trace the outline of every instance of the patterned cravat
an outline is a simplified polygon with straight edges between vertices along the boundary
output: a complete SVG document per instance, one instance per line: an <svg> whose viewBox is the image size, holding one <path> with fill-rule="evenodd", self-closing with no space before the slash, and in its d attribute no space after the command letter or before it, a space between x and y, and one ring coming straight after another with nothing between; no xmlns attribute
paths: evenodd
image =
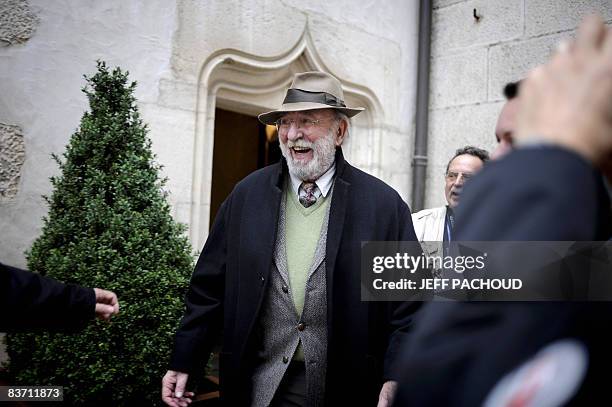
<svg viewBox="0 0 612 407"><path fill-rule="evenodd" d="M298 191L299 195L299 200L302 205L307 208L311 206L316 203L318 196L317 197L318 188L315 182L303 182L300 186Z"/></svg>

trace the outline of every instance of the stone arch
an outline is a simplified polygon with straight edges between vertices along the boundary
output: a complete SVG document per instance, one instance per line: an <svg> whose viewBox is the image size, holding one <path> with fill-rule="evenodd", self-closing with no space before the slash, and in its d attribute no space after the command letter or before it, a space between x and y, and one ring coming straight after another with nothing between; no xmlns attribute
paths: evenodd
<svg viewBox="0 0 612 407"><path fill-rule="evenodd" d="M208 232L211 195L215 113L215 108L218 107L250 115L256 115L265 111L275 109L280 105L294 73L306 71L322 71L334 74L326 66L317 52L306 24L301 37L288 51L273 57L262 57L231 49L220 50L212 54L203 64L198 79L192 187L192 202L190 214L190 238L193 245L198 248L202 247ZM346 150L347 157L355 156L354 162L369 172L377 175L381 152L380 143L381 128L379 124L384 122L382 105L371 90L363 86L338 78L342 84L347 105L366 107L366 111L353 119L352 129ZM349 141L356 138L360 139L358 144Z"/></svg>

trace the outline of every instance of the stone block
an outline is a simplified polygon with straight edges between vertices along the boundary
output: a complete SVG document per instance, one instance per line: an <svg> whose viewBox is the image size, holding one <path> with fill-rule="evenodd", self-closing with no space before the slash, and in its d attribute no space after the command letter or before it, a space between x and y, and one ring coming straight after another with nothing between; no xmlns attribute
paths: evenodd
<svg viewBox="0 0 612 407"><path fill-rule="evenodd" d="M459 54L432 58L430 84L430 107L437 108L481 102L487 100L487 48L479 48Z"/></svg>
<svg viewBox="0 0 612 407"><path fill-rule="evenodd" d="M19 197L14 201L8 203L0 204L0 229L2 232L0 235L0 248L2 252L0 258L3 263L22 268L26 268L25 252L30 249L32 244L36 237L40 235L43 224L42 219L48 212L48 205L43 199L40 193L31 192L33 193L20 193Z"/></svg>
<svg viewBox="0 0 612 407"><path fill-rule="evenodd" d="M35 31L39 23L39 19L31 9L27 0L3 0L0 4L0 46L8 46L23 43L30 39Z"/></svg>
<svg viewBox="0 0 612 407"><path fill-rule="evenodd" d="M504 98L502 90L506 83L524 78L531 69L547 61L551 53L555 48L559 41L570 36L569 32L516 42L502 44L491 47L489 54L489 67L488 71L489 79L489 100L503 100Z"/></svg>
<svg viewBox="0 0 612 407"><path fill-rule="evenodd" d="M525 0L525 34L529 37L569 30L576 28L582 19L586 16L593 13L598 13L607 21L612 20L612 2L609 0Z"/></svg>
<svg viewBox="0 0 612 407"><path fill-rule="evenodd" d="M396 43L378 36L375 36L351 26L339 25L335 21L319 16L311 16L309 22L314 44L323 61L333 74L344 80L358 84L374 92L376 96L384 105L386 122L394 123L398 122L399 92L399 84L401 75L400 66L401 52ZM346 42L346 38L351 38L351 43Z"/></svg>
<svg viewBox="0 0 612 407"><path fill-rule="evenodd" d="M384 172L406 172L411 171L411 165L414 139L410 133L406 134L394 129L389 129L382 138L381 151L382 156L380 162Z"/></svg>
<svg viewBox="0 0 612 407"><path fill-rule="evenodd" d="M298 41L307 21L306 14L277 0L267 1L216 1L192 2L186 1L178 2L178 15L177 26L173 39L173 51L172 68L175 79L191 82L196 82L203 61L215 51L231 48L253 54L267 57L279 55L285 52Z"/></svg>
<svg viewBox="0 0 612 407"><path fill-rule="evenodd" d="M191 187L193 172L193 149L195 133L195 114L192 112L161 107L154 105L140 105L143 119L148 125L150 137L152 141L152 148L157 158L157 162L163 166L161 176L168 178L166 187L177 200L191 200Z"/></svg>
<svg viewBox="0 0 612 407"><path fill-rule="evenodd" d="M378 164L378 161L374 154L380 147L378 141L380 139L375 137L376 130L355 125L351 126L348 138L344 141L342 146L345 157L351 164L361 169Z"/></svg>
<svg viewBox="0 0 612 407"><path fill-rule="evenodd" d="M518 38L523 34L523 7L522 0L471 0L435 10L432 17L432 55L443 55L450 51L468 47L486 45ZM473 15L474 8L481 17L477 22Z"/></svg>
<svg viewBox="0 0 612 407"><path fill-rule="evenodd" d="M15 198L19 190L21 172L25 159L25 148L24 139L21 128L17 126L0 123L0 202L7 201Z"/></svg>
<svg viewBox="0 0 612 407"><path fill-rule="evenodd" d="M192 206L190 201L183 199L186 197L180 197L178 202L172 202L172 212L174 220L185 225L189 225L191 214L191 206ZM188 231L185 233L188 235Z"/></svg>
<svg viewBox="0 0 612 407"><path fill-rule="evenodd" d="M459 3L465 2L467 0L434 0L433 3L433 9L436 9L450 6Z"/></svg>
<svg viewBox="0 0 612 407"><path fill-rule="evenodd" d="M454 107L446 109L436 109L430 111L428 148L428 155L429 159L426 180L425 208L439 206L444 204L444 174L447 163L454 154L456 150L467 145L471 145L491 151L496 145L494 131L498 115L503 103L499 102Z"/></svg>
<svg viewBox="0 0 612 407"><path fill-rule="evenodd" d="M194 83L175 81L164 79L159 80L159 97L157 103L162 106L174 109L190 110L194 111L197 105L198 85Z"/></svg>

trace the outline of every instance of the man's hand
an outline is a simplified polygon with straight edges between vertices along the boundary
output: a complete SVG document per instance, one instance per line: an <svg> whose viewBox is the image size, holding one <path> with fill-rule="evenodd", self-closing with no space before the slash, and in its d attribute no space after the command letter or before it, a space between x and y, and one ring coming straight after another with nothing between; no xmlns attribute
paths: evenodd
<svg viewBox="0 0 612 407"><path fill-rule="evenodd" d="M520 106L517 121L517 132L515 136L519 144L527 144L531 141L542 141L559 145L574 151L581 155L604 171L611 171L612 147L612 29L607 29L600 17L592 16L585 19L580 26L575 41L561 44L557 52L549 62L531 71L527 78L521 85L519 93Z"/></svg>
<svg viewBox="0 0 612 407"><path fill-rule="evenodd" d="M119 305L117 297L115 293L110 291L97 288L94 288L95 296L96 300L95 311L96 316L101 319L105 320L109 320L111 316L118 314L119 310Z"/></svg>
<svg viewBox="0 0 612 407"><path fill-rule="evenodd" d="M388 381L383 384L380 394L378 403L376 407L391 407L397 390L397 381Z"/></svg>
<svg viewBox="0 0 612 407"><path fill-rule="evenodd" d="M175 407L186 407L192 401L191 399L195 394L191 392L185 392L185 388L189 374L186 373L168 370L162 381L162 399L168 406Z"/></svg>

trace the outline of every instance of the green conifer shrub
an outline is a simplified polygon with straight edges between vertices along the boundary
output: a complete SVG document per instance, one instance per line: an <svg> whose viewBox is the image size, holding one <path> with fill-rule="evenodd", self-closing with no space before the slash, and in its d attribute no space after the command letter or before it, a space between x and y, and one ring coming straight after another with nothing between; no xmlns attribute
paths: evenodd
<svg viewBox="0 0 612 407"><path fill-rule="evenodd" d="M18 385L64 385L66 403L73 405L151 405L160 403L161 379L166 371L173 335L184 308L183 299L192 269L193 260L190 245L184 234L184 226L173 221L159 174L160 166L155 163L146 127L139 115L134 94L136 83L128 84L128 73L117 68L111 71L104 62L98 62L96 74L86 79L87 85L82 89L89 99L90 111L84 113L79 128L72 136L63 157L54 156L62 173L50 179L54 188L51 196L45 198L49 205L42 232L27 255L29 269L64 282L112 290L118 295L121 310L110 323L93 319L85 330L74 334L54 333L22 333L8 335L9 371Z"/></svg>

